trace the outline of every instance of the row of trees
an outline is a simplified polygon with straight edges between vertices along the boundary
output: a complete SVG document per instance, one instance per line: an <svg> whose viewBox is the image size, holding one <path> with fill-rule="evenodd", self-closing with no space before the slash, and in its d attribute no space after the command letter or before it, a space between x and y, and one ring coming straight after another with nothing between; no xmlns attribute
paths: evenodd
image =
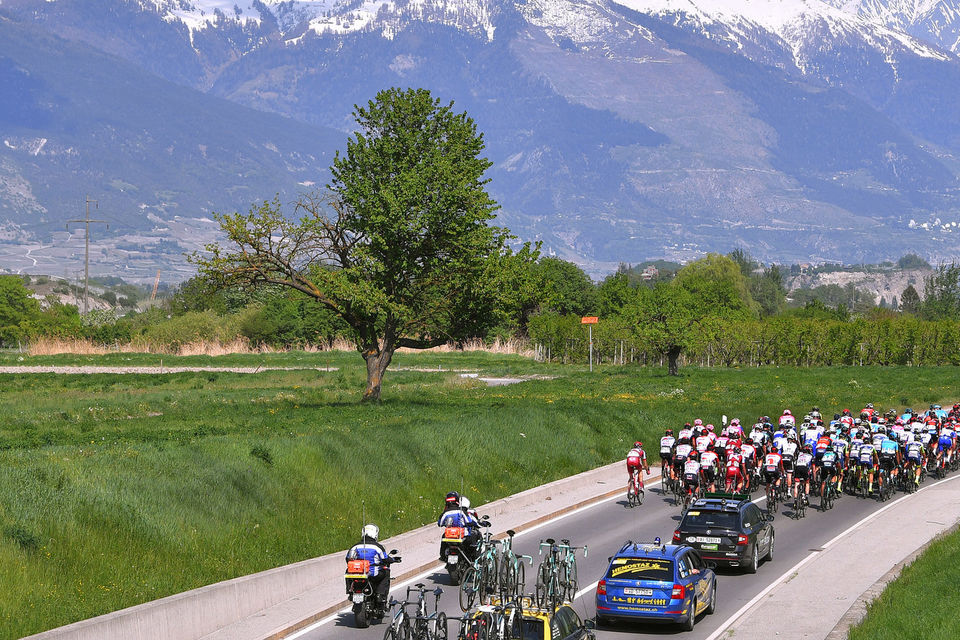
<svg viewBox="0 0 960 640"><path fill-rule="evenodd" d="M182 287L167 309L113 322L51 306L46 312L30 301L14 301L23 318L0 318L0 338L7 342L15 333L72 332L108 342L121 339L168 340L244 336L253 341L289 345L326 342L345 336L356 345L368 368L364 401L378 401L384 373L398 347L425 348L489 335L529 334L551 354L572 353L578 341L571 335L580 315L601 315L598 340L619 340L623 359L627 340L632 352L665 357L673 375L684 358L729 364L756 362L830 363L853 362L868 348L869 362L930 362L929 348L952 350L956 333L952 323L960 308L960 267L940 267L927 284L927 299L914 301L919 316L929 320L952 318L942 323L890 317L852 322L841 303L833 311L813 300L802 315L785 315L786 293L779 266L761 267L744 251L709 255L653 281L625 267L596 285L574 264L538 255L538 247L514 244L508 230L490 225L497 207L486 191L484 141L472 119L433 98L428 91L389 89L353 112L358 128L331 166L332 181L323 190L303 195L287 211L278 200L263 202L246 212L215 216L226 239L191 257L200 274Z"/></svg>

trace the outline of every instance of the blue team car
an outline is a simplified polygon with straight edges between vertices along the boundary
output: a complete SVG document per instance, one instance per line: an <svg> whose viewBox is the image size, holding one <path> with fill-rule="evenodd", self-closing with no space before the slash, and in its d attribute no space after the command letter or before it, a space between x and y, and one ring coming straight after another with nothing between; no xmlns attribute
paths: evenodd
<svg viewBox="0 0 960 640"><path fill-rule="evenodd" d="M693 629L698 615L703 612L711 615L716 609L717 587L713 565L704 562L697 551L688 545L660 544L659 538L652 544L626 542L609 561L609 565L597 588L596 597L596 622L598 626L617 620L678 623L687 631Z"/></svg>

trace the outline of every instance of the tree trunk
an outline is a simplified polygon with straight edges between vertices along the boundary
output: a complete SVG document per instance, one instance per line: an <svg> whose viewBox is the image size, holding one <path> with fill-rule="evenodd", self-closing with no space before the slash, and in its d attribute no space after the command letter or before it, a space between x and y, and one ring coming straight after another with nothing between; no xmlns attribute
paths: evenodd
<svg viewBox="0 0 960 640"><path fill-rule="evenodd" d="M668 364L668 374L672 376L678 376L678 359L681 353L681 348L675 346L670 348L667 350Z"/></svg>
<svg viewBox="0 0 960 640"><path fill-rule="evenodd" d="M366 362L367 374L367 385L362 397L362 402L366 403L369 402L378 403L380 399L381 386L384 373L389 365L394 351L393 349L367 349L362 354Z"/></svg>

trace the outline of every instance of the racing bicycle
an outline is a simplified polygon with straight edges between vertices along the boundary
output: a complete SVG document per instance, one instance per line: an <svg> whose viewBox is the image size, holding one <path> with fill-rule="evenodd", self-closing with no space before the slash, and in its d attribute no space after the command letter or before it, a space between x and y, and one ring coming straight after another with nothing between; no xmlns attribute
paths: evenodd
<svg viewBox="0 0 960 640"><path fill-rule="evenodd" d="M582 548L584 559L587 555L587 546L571 546L569 540L565 539L561 540L559 544L552 538L540 541L539 553L543 553L544 546L549 549L546 558L541 562L535 587L535 599L537 606L544 608L548 606L554 611L562 601L572 601L575 597L578 587L576 552Z"/></svg>
<svg viewBox="0 0 960 640"><path fill-rule="evenodd" d="M525 585L525 569L523 561L528 560L530 565L534 564L532 556L516 554L512 548L512 544L515 531L507 530L507 537L500 541L499 548L499 567L498 572L500 593L509 595L514 598L521 598Z"/></svg>
<svg viewBox="0 0 960 640"><path fill-rule="evenodd" d="M492 540L492 534L488 531L481 540L478 556L470 568L465 572L460 586L459 603L462 610L467 612L479 600L482 605L487 596L495 591L498 580L498 569L499 563L498 554L499 548Z"/></svg>
<svg viewBox="0 0 960 640"><path fill-rule="evenodd" d="M426 588L423 583L419 583L412 587L407 587L407 600L409 601L411 591L418 591L418 597L415 603L417 611L416 615L409 618L413 620L410 636L410 640L447 640L448 635L446 614L438 608L439 600L443 590L438 587L432 592L435 597L433 613L429 613L426 601Z"/></svg>

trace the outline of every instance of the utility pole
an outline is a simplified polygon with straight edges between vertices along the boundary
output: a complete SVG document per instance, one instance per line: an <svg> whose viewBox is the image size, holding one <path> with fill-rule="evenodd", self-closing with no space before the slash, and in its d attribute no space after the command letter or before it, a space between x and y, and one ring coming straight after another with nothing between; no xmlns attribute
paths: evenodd
<svg viewBox="0 0 960 640"><path fill-rule="evenodd" d="M89 255L90 223L104 223L109 230L109 224L104 220L96 220L90 218L90 204L94 202L95 208L99 208L98 201L90 199L88 194L85 198L85 219L80 219L68 220L66 226L68 231L70 223L81 223L85 225L85 258L84 281L84 314L88 313L89 309Z"/></svg>

